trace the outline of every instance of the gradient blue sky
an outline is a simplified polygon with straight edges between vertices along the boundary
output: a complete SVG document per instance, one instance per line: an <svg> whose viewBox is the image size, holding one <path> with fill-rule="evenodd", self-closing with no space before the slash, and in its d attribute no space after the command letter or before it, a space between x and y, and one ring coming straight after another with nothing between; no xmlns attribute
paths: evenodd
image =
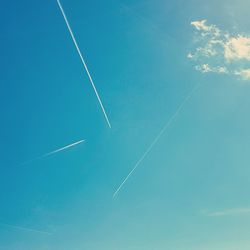
<svg viewBox="0 0 250 250"><path fill-rule="evenodd" d="M193 29L190 25L190 21L206 19L226 30L250 34L249 4L248 0L197 1L171 0L128 1L66 0L61 1L104 103L112 125L112 130L107 127L97 101L64 22L56 1L12 1L2 0L0 6L1 40L0 109L1 116L0 131L0 250L135 250L245 250L250 248L249 152L250 142L249 128L250 86L248 81L241 81L229 75L203 74L194 70L186 55L193 47ZM116 198L112 198L113 193L193 87L198 84L199 88L151 152L129 180ZM49 157L21 166L21 163L81 139L86 139L86 143ZM49 235L26 229L49 232Z"/></svg>

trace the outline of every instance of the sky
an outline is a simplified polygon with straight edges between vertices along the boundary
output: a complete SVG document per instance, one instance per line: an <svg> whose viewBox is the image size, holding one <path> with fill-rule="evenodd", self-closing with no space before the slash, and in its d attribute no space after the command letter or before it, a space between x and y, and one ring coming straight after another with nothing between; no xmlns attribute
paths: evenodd
<svg viewBox="0 0 250 250"><path fill-rule="evenodd" d="M103 1L91 0L60 0L111 124L109 127L87 74L66 25L57 1L12 1L2 0L0 6L1 42L0 105L0 250L157 250L248 250L250 245L249 155L250 99L250 39L249 0L196 1L170 0L109 0ZM134 167L135 169L115 196L115 192Z"/></svg>

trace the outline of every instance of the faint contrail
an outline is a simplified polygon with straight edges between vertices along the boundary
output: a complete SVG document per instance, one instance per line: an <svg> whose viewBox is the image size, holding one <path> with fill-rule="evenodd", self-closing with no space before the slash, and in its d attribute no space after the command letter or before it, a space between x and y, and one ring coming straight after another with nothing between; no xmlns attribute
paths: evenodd
<svg viewBox="0 0 250 250"><path fill-rule="evenodd" d="M84 142L86 140L81 140L79 141L78 141L69 145L63 147L56 150L50 152L43 155L30 160L23 163L20 165L25 165L37 160L39 160L49 156L55 154L59 152L75 146Z"/></svg>
<svg viewBox="0 0 250 250"><path fill-rule="evenodd" d="M84 67L86 71L93 88L100 105L104 115L109 127L111 128L111 124L110 123L104 107L101 100L96 88L89 71L86 63L84 59L77 43L74 35L67 18L63 8L60 2L60 0L57 0L57 2L58 4L65 21L68 29L69 31L76 48L81 60Z"/></svg>
<svg viewBox="0 0 250 250"><path fill-rule="evenodd" d="M142 162L145 158L150 152L155 145L166 130L172 123L179 113L183 108L187 102L192 96L198 87L198 85L196 85L189 93L184 100L179 106L175 112L170 118L166 124L161 130L147 149L141 157L137 162L134 167L129 173L120 185L116 190L113 195L113 199L117 195L126 182L133 173Z"/></svg>
<svg viewBox="0 0 250 250"><path fill-rule="evenodd" d="M4 223L0 223L0 225L14 229L25 231L36 233L44 234L48 235L52 235L52 233L45 231L38 230L24 227L16 226L17 225L12 225Z"/></svg>

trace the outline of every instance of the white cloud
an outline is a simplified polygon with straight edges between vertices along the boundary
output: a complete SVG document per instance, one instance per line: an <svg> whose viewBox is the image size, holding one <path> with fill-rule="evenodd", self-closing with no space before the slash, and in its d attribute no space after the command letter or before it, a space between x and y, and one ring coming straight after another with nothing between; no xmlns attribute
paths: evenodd
<svg viewBox="0 0 250 250"><path fill-rule="evenodd" d="M197 21L191 22L191 25L196 29L195 38L195 42L200 44L193 52L190 52L187 56L187 58L195 62L195 69L203 73L208 73L229 74L233 75L240 76L240 79L246 80L250 80L250 36L243 35L239 34L235 36L226 31L221 30L217 26L213 25L208 25L206 20Z"/></svg>
<svg viewBox="0 0 250 250"><path fill-rule="evenodd" d="M250 37L245 37L240 35L237 37L233 37L228 40L225 45L225 59L229 60L239 60L244 59L250 61Z"/></svg>
<svg viewBox="0 0 250 250"><path fill-rule="evenodd" d="M197 48L196 52L201 54L207 57L213 56L217 54L216 50L209 44L207 44L209 45L205 47L201 47Z"/></svg>
<svg viewBox="0 0 250 250"><path fill-rule="evenodd" d="M250 68L248 69L242 69L238 71L235 71L235 75L241 76L240 77L244 80L249 80L250 78Z"/></svg>
<svg viewBox="0 0 250 250"><path fill-rule="evenodd" d="M191 22L191 25L195 27L198 31L202 31L201 35L204 36L211 35L215 37L219 36L220 34L220 30L214 25L207 25L207 20L202 20L200 21L195 21Z"/></svg>
<svg viewBox="0 0 250 250"><path fill-rule="evenodd" d="M209 65L208 64L204 64L202 65L198 65L194 68L197 70L202 72L203 73L207 73L212 71Z"/></svg>
<svg viewBox="0 0 250 250"><path fill-rule="evenodd" d="M228 216L241 215L245 215L249 214L250 216L250 208L237 208L233 209L228 209L220 211L214 211L210 212L205 210L206 211L202 211L202 215L203 214L207 216L213 217Z"/></svg>
<svg viewBox="0 0 250 250"><path fill-rule="evenodd" d="M206 24L207 20L203 20L199 21L195 21L191 22L191 26L192 25L198 30L203 30L207 31L209 29L207 25Z"/></svg>
<svg viewBox="0 0 250 250"><path fill-rule="evenodd" d="M195 69L203 73L207 73L211 72L221 74L227 74L229 73L227 68L225 67L218 66L216 67L211 67L211 66L207 64L203 64L201 65L197 65L196 64Z"/></svg>
<svg viewBox="0 0 250 250"><path fill-rule="evenodd" d="M228 74L229 72L227 68L222 66L219 66L217 67L215 72L218 73L224 74Z"/></svg>
<svg viewBox="0 0 250 250"><path fill-rule="evenodd" d="M188 53L187 58L192 59L194 56L193 57L192 53Z"/></svg>

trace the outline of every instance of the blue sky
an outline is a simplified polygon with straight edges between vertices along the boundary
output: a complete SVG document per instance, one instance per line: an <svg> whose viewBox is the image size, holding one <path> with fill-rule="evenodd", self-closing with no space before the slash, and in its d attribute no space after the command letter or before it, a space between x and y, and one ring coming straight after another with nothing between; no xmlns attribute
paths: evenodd
<svg viewBox="0 0 250 250"><path fill-rule="evenodd" d="M250 5L247 0L197 1L168 1L164 0L144 1L103 1L91 0L61 1L105 107L113 129L108 128L86 73L83 68L56 1L25 1L2 1L0 11L1 26L0 123L1 152L0 159L0 249L7 250L98 250L160 250L164 249L179 250L244 250L249 248L250 203L249 198L249 125L250 89L249 80L234 73L249 66L248 51L246 46L242 57L230 63L231 74L218 74L216 66L223 60L223 67L229 65L226 57L207 57L197 53L198 61L187 59L188 53L195 53L198 45L204 49L211 40L196 40L200 33L191 22L207 20L206 26L215 25L222 31L230 34L230 38L250 37L248 12ZM193 88L199 86L157 143L129 179L114 200L112 195L158 134ZM84 143L25 165L20 164L85 138ZM201 68L196 68L198 62Z"/></svg>

